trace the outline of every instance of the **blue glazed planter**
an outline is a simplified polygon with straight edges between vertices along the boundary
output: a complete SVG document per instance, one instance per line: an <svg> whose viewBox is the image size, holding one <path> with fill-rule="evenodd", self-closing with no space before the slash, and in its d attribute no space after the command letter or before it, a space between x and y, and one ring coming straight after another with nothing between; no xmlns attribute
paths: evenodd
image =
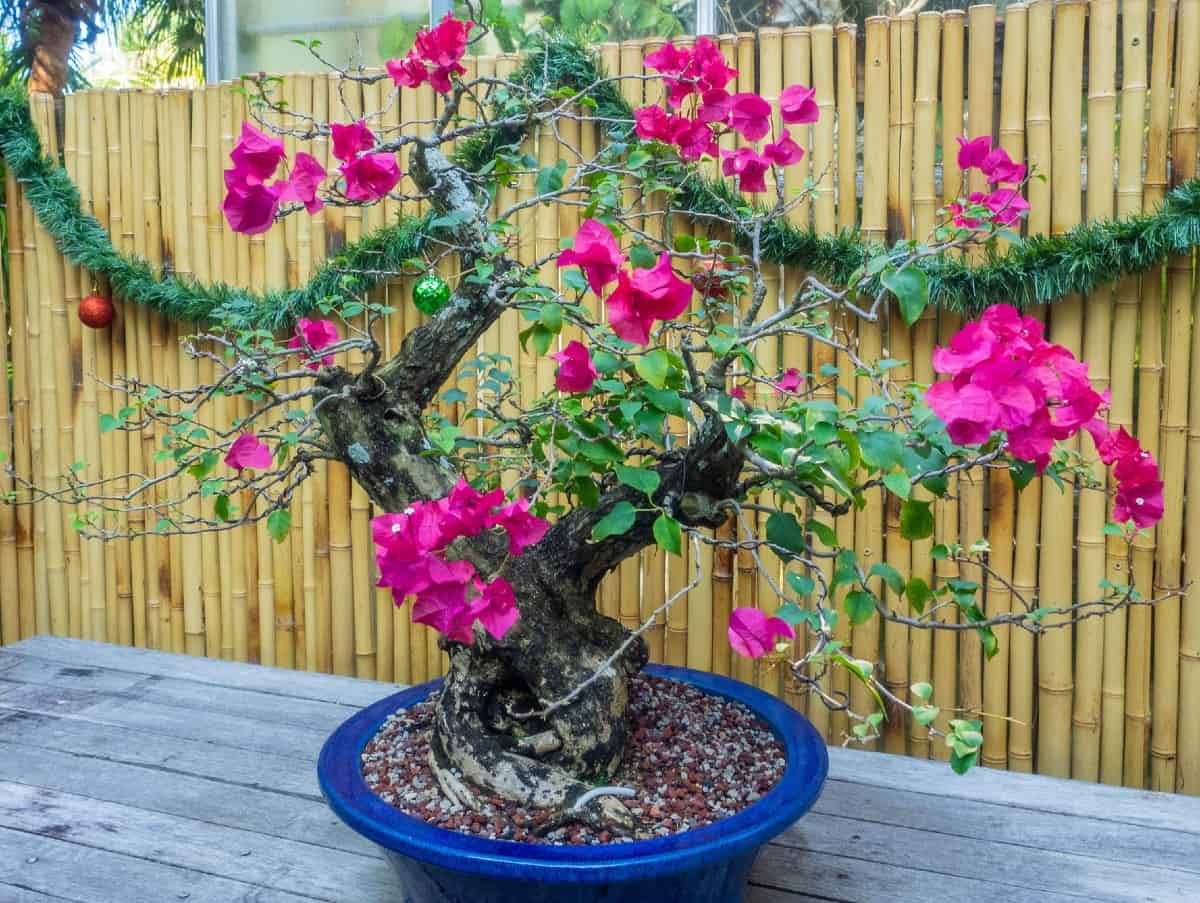
<svg viewBox="0 0 1200 903"><path fill-rule="evenodd" d="M361 752L390 713L419 703L440 687L439 680L382 699L347 720L328 739L320 755L318 769L321 788L333 811L356 831L383 847L399 878L396 903L712 903L741 903L750 868L760 848L806 812L817 799L826 778L828 759L823 740L805 718L779 700L752 687L724 677L675 667L648 665L644 673L688 683L707 692L744 703L770 725L786 748L787 765L781 781L763 798L737 814L713 824L663 838L598 846L552 846L483 839L439 828L400 812L371 792L361 773Z"/></svg>

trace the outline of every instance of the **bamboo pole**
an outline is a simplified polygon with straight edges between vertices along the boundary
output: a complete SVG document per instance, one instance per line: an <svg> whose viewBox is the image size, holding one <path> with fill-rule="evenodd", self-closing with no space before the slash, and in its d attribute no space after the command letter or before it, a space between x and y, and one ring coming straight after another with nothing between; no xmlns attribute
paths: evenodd
<svg viewBox="0 0 1200 903"><path fill-rule="evenodd" d="M1111 219L1113 212L1113 189L1117 7L1115 0L1094 0L1090 8L1088 99L1087 111L1088 123L1086 214L1089 220ZM1076 684L1072 722L1072 777L1093 781L1099 780L1102 662L1104 658L1105 624L1099 619L1085 619L1076 624ZM1105 537L1102 529L1107 520L1108 497L1101 491L1080 493L1077 536L1079 580L1077 592L1080 598L1091 598L1101 590L1097 576L1105 573ZM1094 387L1102 392L1109 388L1112 329L1111 286L1092 293L1086 306L1083 352ZM1108 471L1101 466L1092 468L1092 476L1104 488ZM1094 445L1090 437L1081 440L1085 456L1094 459Z"/></svg>
<svg viewBox="0 0 1200 903"><path fill-rule="evenodd" d="M1013 575L1013 546L1016 512L1016 493L1010 475L1002 470L989 472L987 489L988 501L988 562L991 572L986 582L985 613L989 618L1012 611L1014 601L1010 588ZM1006 9L1005 17L999 122L999 143L1016 161L1024 157L1024 136L1027 9L1015 4ZM1007 768L1009 680L1011 631L1006 625L993 629L997 644L996 654L984 667L983 709L987 716L981 762L988 767Z"/></svg>
<svg viewBox="0 0 1200 903"><path fill-rule="evenodd" d="M27 318L27 273L30 269L24 234L30 214L12 170L5 172L8 209L7 236L9 291L8 306L12 353L11 399L13 440L12 459L15 475L28 483L32 481L32 445L30 387L31 359ZM30 637L36 632L33 530L33 510L28 504L15 507L14 518L16 569L12 575L17 587L18 638Z"/></svg>
<svg viewBox="0 0 1200 903"><path fill-rule="evenodd" d="M62 349L56 335L54 306L60 303L65 289L62 265L51 237L38 220L35 225L38 278L40 290L40 352L39 356L42 427L42 486L49 490L61 488L65 471L62 444L61 411L58 403L60 390L65 393L68 387L61 384L62 370L56 359ZM46 601L49 632L56 636L69 636L69 604L67 592L63 511L56 506L48 506L45 515L45 562L48 597ZM30 100L34 123L43 147L52 155L57 153L57 137L55 132L53 99L46 95L33 95Z"/></svg>
<svg viewBox="0 0 1200 903"><path fill-rule="evenodd" d="M1146 787L1150 735L1151 611L1134 606L1128 617L1124 785L1140 788ZM1137 436L1143 448L1158 459L1159 452L1163 369L1162 330L1163 302L1163 271L1160 267L1142 278L1138 381ZM1144 209L1152 209L1162 198L1167 187L1168 144L1171 103L1170 90L1151 91L1147 126L1144 186ZM1156 0L1154 6L1150 85L1170 85L1172 79L1176 5L1172 0ZM1141 530L1134 541L1135 588L1150 598L1153 592L1158 530Z"/></svg>
<svg viewBox="0 0 1200 903"><path fill-rule="evenodd" d="M937 146L938 84L942 16L938 13L924 12L917 17L917 50L913 108L914 131L913 142L913 195L914 236L921 241L929 239L936 223L938 206L935 166ZM913 378L928 385L934 381L931 359L937 339L937 308L929 306L911 330ZM910 630L909 679L914 683L932 681L932 637L927 630ZM932 537L912 542L910 574L912 578L924 580L929 587L933 585ZM930 740L927 729L910 719L908 745L911 755L921 758L929 757ZM922 489L917 497L928 500L928 493Z"/></svg>
<svg viewBox="0 0 1200 903"><path fill-rule="evenodd" d="M1121 9L1122 75L1120 118L1119 173L1116 195L1116 214L1122 218L1142 211L1142 166L1147 85L1148 7L1146 0L1126 0ZM1129 618L1125 610L1110 613L1104 620L1104 652L1101 705L1101 740L1099 779L1106 784L1121 785L1124 761L1126 669ZM1137 276L1124 278L1116 284L1111 351L1112 390L1109 423L1134 435L1135 361L1139 305L1139 282ZM1116 585L1129 583L1125 542L1119 537L1108 537L1105 575Z"/></svg>
<svg viewBox="0 0 1200 903"><path fill-rule="evenodd" d="M1081 220L1080 160L1081 156L1081 102L1086 5L1078 0L1060 0L1056 3L1051 103L1053 130L1051 234L1061 234ZM1037 772L1067 778L1070 773L1070 722L1074 688L1071 655L1073 629L1068 618L1047 618L1048 631L1038 639L1038 729ZM1070 531L1074 515L1074 494L1046 481L1042 487L1042 545L1064 550L1062 554L1042 556L1039 571L1039 591L1042 604L1052 606L1069 604L1074 594L1074 572L1072 556L1064 551L1071 545ZM1082 298L1070 295L1057 303L1051 312L1049 338L1079 357L1082 349ZM1067 440L1061 445L1070 450L1078 448L1078 440Z"/></svg>
<svg viewBox="0 0 1200 903"><path fill-rule="evenodd" d="M93 183L98 172L97 157L103 161L99 165L114 186L112 210L120 216L107 224L119 248L126 253L143 253L145 236L137 178L142 169L138 164L144 145L133 137L140 131L141 109L133 92L123 91L116 98L105 97L102 118L116 124L116 140L105 142L91 127ZM108 552L113 543L105 543L106 584L117 599L113 640L124 641L126 628L134 645L147 646L147 580L145 555L146 539L141 537ZM143 359L150 373L146 342L140 340L147 334L149 312L136 305L124 305L107 336L99 336L97 357L100 376L111 385L113 376L122 372L138 373ZM106 473L148 473L143 457L143 435L132 431L126 436L101 437ZM131 536L145 531L146 513L134 510L124 521ZM110 412L117 396L102 389L100 398L108 402ZM125 610L129 608L127 628ZM144 244L138 246L139 234Z"/></svg>
<svg viewBox="0 0 1200 903"><path fill-rule="evenodd" d="M1026 108L1027 160L1030 168L1049 176L1051 155L1050 126L1050 67L1053 6L1046 0L1036 0L1028 6ZM1015 630L1010 637L1010 658L1008 766L1010 770L1028 772L1033 771L1033 744L1035 651L1032 635L1023 630ZM1014 589L1024 598L1030 599L1037 590L1038 543L1041 515L1041 487L1032 484L1018 498L1013 576ZM1028 183L1028 197L1031 207L1028 220L1028 234L1048 233L1050 225L1050 184L1036 179Z"/></svg>
<svg viewBox="0 0 1200 903"><path fill-rule="evenodd" d="M15 643L21 639L19 610L20 604L17 556L16 505L0 503L0 571L6 578L0 585L0 645ZM10 382L8 378L10 359L7 340L0 340L0 372L6 375L0 382L0 434L5 467L0 472L0 493L13 492L13 481L7 469L12 464L14 432L11 411ZM9 280L5 281L4 272L0 269L0 337L7 337L9 333L10 294L13 280L13 270L22 266L19 256L16 266L9 258ZM18 210L19 201L11 183L6 185L5 221L11 231L11 224L20 218ZM95 595L103 593L102 585ZM93 468L99 462L93 459Z"/></svg>
<svg viewBox="0 0 1200 903"><path fill-rule="evenodd" d="M857 176L858 168L857 133L850 126L857 123L857 73L856 26L852 24L841 24L836 27L837 55L837 107L838 113L837 172L838 230L853 228L857 222Z"/></svg>
<svg viewBox="0 0 1200 903"><path fill-rule="evenodd" d="M965 17L962 11L951 10L944 13L942 51L942 113L943 191L946 202L960 196L963 188L961 172L957 164L956 137L964 132L964 115ZM951 631L938 631L933 638L933 701L942 712L934 725L941 730L946 730L951 712L958 704L957 640ZM948 481L948 494L934 505L935 525L934 541L939 544L957 542L960 538L958 494L958 479L952 474ZM957 330L961 318L942 310L939 315L939 332L941 343L945 345ZM938 558L934 568L936 580L943 585L947 579L959 577L956 564L946 558ZM943 743L931 744L930 754L935 758L946 759L949 752ZM937 615L938 620L949 620L955 616L948 608L941 608Z"/></svg>
<svg viewBox="0 0 1200 903"><path fill-rule="evenodd" d="M912 214L915 110L915 16L907 14L891 20L889 39L890 83L888 137L887 214L889 241L912 238ZM907 695L910 669L909 653L910 631L904 624L884 623L884 680L890 691L902 699ZM887 345L884 356L903 363L887 373L902 391L912 378L912 333L898 310L892 307L889 316ZM886 561L903 575L910 574L912 563L911 543L900 535L900 498L888 492L884 499ZM884 728L884 751L902 754L907 751L907 727L904 710L890 706ZM906 615L907 605L885 586L881 586L882 600L888 608Z"/></svg>
<svg viewBox="0 0 1200 903"><path fill-rule="evenodd" d="M1192 308L1193 254L1168 259L1166 363L1159 461L1165 499L1183 499L1188 450L1187 428L1188 422L1189 325L1200 301ZM1153 711L1151 742L1151 789L1172 792L1176 789L1179 712L1180 631L1181 601L1173 597L1156 605L1153 614ZM1177 58L1172 156L1172 182L1177 185L1196 176L1198 105L1200 101L1200 54L1180 51ZM1154 586L1156 595L1182 587L1181 557L1184 528L1183 504L1167 505L1158 527L1158 542ZM1181 0L1178 7L1178 32L1181 49L1200 35L1200 0ZM1200 356L1195 365L1200 383ZM1200 333L1194 339L1200 355ZM1194 409L1200 420L1200 401Z"/></svg>
<svg viewBox="0 0 1200 903"><path fill-rule="evenodd" d="M863 183L861 232L866 242L882 242L887 238L888 144L890 82L889 23L887 17L869 17L865 24L865 60L863 122ZM883 526L884 516L882 488L876 487L864 493L866 502L855 516L855 545L857 554L866 569L885 558ZM869 661L878 661L880 649L880 618L874 617L852 629L854 656ZM869 366L882 357L883 330L880 323L861 320L858 324L858 355ZM874 709L872 695L860 681L851 683L851 707L857 713L864 714ZM855 391L855 404L860 404L875 391L871 379L857 377ZM877 597L883 598L882 581L876 576L868 584Z"/></svg>
<svg viewBox="0 0 1200 903"><path fill-rule="evenodd" d="M59 254L64 280L64 295L59 299L53 299L51 308L58 382L61 388L58 398L61 435L60 439L64 466L70 468L83 462L82 431L78 422L82 397L82 325L76 314L82 296L80 292L81 271ZM72 525L84 509L65 503L60 512L64 518L64 534L68 614L68 635L74 638L83 638L87 614L84 610L82 593L86 576L83 565L79 531ZM63 161L69 175L73 176L78 170L78 145L73 105L64 98L63 111Z"/></svg>

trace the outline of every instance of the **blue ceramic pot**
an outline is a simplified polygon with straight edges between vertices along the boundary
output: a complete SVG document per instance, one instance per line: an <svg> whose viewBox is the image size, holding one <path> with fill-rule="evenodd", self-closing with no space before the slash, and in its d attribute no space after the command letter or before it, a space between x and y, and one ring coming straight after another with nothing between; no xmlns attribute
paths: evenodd
<svg viewBox="0 0 1200 903"><path fill-rule="evenodd" d="M320 786L333 811L352 828L381 846L399 876L396 903L665 903L741 903L749 871L760 848L809 809L821 791L829 763L823 740L807 720L779 699L732 679L682 668L650 665L644 671L652 676L677 680L747 705L770 725L786 748L787 766L781 781L760 800L735 815L710 825L664 838L597 846L552 846L483 839L431 826L392 807L373 793L361 775L361 752L387 717L397 710L419 703L440 687L438 680L380 700L344 722L325 743L318 764Z"/></svg>

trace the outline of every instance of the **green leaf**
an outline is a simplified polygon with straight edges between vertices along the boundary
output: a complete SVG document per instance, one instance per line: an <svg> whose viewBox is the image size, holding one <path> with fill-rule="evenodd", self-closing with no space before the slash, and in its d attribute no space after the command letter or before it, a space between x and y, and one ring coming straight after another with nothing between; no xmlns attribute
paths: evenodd
<svg viewBox="0 0 1200 903"><path fill-rule="evenodd" d="M931 698L933 690L931 684L924 682L919 682L911 685L910 690L914 696L926 702Z"/></svg>
<svg viewBox="0 0 1200 903"><path fill-rule="evenodd" d="M966 755L959 755L958 750L954 749L951 754L950 760L950 764L955 773L961 775L965 774L968 770L976 764L978 757L978 750L970 752Z"/></svg>
<svg viewBox="0 0 1200 903"><path fill-rule="evenodd" d="M890 589L898 595L902 595L906 587L904 579L900 573L896 568L885 562L877 562L871 568L869 572L869 576L879 576Z"/></svg>
<svg viewBox="0 0 1200 903"><path fill-rule="evenodd" d="M614 468L619 481L626 485L639 490L650 496L657 490L661 482L661 477L657 472L648 468L633 467L617 463Z"/></svg>
<svg viewBox="0 0 1200 903"><path fill-rule="evenodd" d="M670 554L681 555L682 545L681 529L679 523L664 512L655 521L653 525L653 535L658 546Z"/></svg>
<svg viewBox="0 0 1200 903"><path fill-rule="evenodd" d="M877 600L873 593L862 590L856 590L847 594L843 604L852 624L857 626L866 622L875 614Z"/></svg>
<svg viewBox="0 0 1200 903"><path fill-rule="evenodd" d="M906 474L899 472L893 472L888 474L883 478L883 482L886 488L895 495L903 499L909 498L911 491L911 483L910 479Z"/></svg>
<svg viewBox="0 0 1200 903"><path fill-rule="evenodd" d="M535 186L537 194L544 195L553 193L562 189L564 182L564 177L567 170L567 161L560 159L555 166L542 168L536 177Z"/></svg>
<svg viewBox="0 0 1200 903"><path fill-rule="evenodd" d="M641 269L648 269L652 268L656 265L658 258L651 249L642 243L636 243L630 248L629 257L631 263L633 267Z"/></svg>
<svg viewBox="0 0 1200 903"><path fill-rule="evenodd" d="M815 584L814 580L806 575L788 572L786 578L793 591L802 596L806 596L812 593L815 588Z"/></svg>
<svg viewBox="0 0 1200 903"><path fill-rule="evenodd" d="M214 501L214 511L217 519L223 522L229 522L231 513L230 499L228 495L224 494L219 494Z"/></svg>
<svg viewBox="0 0 1200 903"><path fill-rule="evenodd" d="M276 543L281 543L288 537L292 521L291 513L285 509L279 509L274 511L268 516L267 525L270 534Z"/></svg>
<svg viewBox="0 0 1200 903"><path fill-rule="evenodd" d="M928 280L924 272L914 266L908 266L900 270L884 272L880 278L881 282L898 299L900 311L906 323L912 327L928 304L929 298Z"/></svg>
<svg viewBox="0 0 1200 903"><path fill-rule="evenodd" d="M923 726L928 726L937 718L940 713L940 708L932 705L918 705L913 708L913 716L917 723Z"/></svg>
<svg viewBox="0 0 1200 903"><path fill-rule="evenodd" d="M108 413L101 415L100 419L99 428L101 433L107 433L116 430L122 425L122 421L113 415Z"/></svg>
<svg viewBox="0 0 1200 903"><path fill-rule="evenodd" d="M862 459L870 466L885 471L891 470L900 463L904 448L904 438L897 433L885 430L874 430L861 433L858 436Z"/></svg>
<svg viewBox="0 0 1200 903"><path fill-rule="evenodd" d="M675 362L674 357L667 349L658 348L636 359L635 368L638 374L648 383L655 388L663 390L666 386L669 378L675 369Z"/></svg>
<svg viewBox="0 0 1200 903"><path fill-rule="evenodd" d="M592 542L598 542L608 537L623 534L633 527L636 518L637 512L633 505L627 501L619 501L610 512L594 525L591 535Z"/></svg>
<svg viewBox="0 0 1200 903"><path fill-rule="evenodd" d="M934 519L930 503L908 499L902 503L900 515L900 530L902 538L910 540L917 540L927 538L933 534L934 526Z"/></svg>
<svg viewBox="0 0 1200 903"><path fill-rule="evenodd" d="M822 544L829 548L834 548L837 544L837 537L835 531L827 524L815 519L807 522L807 527Z"/></svg>
<svg viewBox="0 0 1200 903"><path fill-rule="evenodd" d="M1019 491L1023 490L1033 479L1036 475L1036 468L1033 462L1014 460L1009 463L1010 475L1016 489Z"/></svg>
<svg viewBox="0 0 1200 903"><path fill-rule="evenodd" d="M923 614L927 602L931 595L931 591L926 581L918 577L912 577L905 586L905 594L911 608L919 614Z"/></svg>
<svg viewBox="0 0 1200 903"><path fill-rule="evenodd" d="M796 555L803 555L807 550L804 534L795 517L791 513L777 511L772 513L768 518L766 526L766 538L776 555L785 561L789 560L791 556L785 553L790 552Z"/></svg>

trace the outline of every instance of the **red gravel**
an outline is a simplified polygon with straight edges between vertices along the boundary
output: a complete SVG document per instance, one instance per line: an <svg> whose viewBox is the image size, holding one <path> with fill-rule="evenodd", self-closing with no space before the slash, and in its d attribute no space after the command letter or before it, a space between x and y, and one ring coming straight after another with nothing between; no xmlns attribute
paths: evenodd
<svg viewBox="0 0 1200 903"><path fill-rule="evenodd" d="M670 835L720 820L752 804L773 787L783 773L786 763L783 747L766 724L742 704L710 695L684 683L640 675L631 684L631 734L620 773L609 783L635 789L636 797L622 801L637 819L640 838ZM381 798L405 813L444 828L491 839L558 844L597 844L628 841L632 838L581 824L566 825L539 836L534 830L551 816L552 811L521 806L493 797L480 813L454 805L442 795L428 762L429 735L433 720L433 706L427 701L390 716L363 752L363 774L368 784Z"/></svg>

